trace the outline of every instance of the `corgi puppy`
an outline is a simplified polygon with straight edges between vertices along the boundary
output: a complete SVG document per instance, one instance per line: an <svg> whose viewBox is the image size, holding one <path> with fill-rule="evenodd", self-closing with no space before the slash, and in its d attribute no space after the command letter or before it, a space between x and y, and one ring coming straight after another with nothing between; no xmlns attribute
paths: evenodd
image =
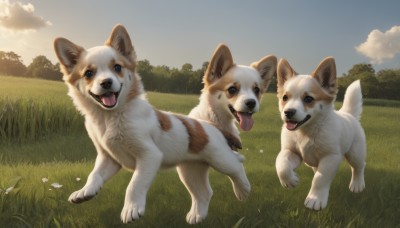
<svg viewBox="0 0 400 228"><path fill-rule="evenodd" d="M234 123L238 122L242 130L247 131L251 129L253 125L253 121L252 114L259 110L262 94L266 91L270 83L272 76L276 70L277 60L275 56L267 56L249 66L235 65L229 48L225 44L220 44L216 49L213 55L203 78L204 87L200 99L200 103L189 113L189 117L206 121L211 123L226 132L232 133L235 139L239 139L239 131ZM196 223L203 219L208 210L208 206L213 193L210 185L208 172L209 168L209 164L202 162L191 162L189 163L182 163L177 166L177 170L181 180L191 190L192 205L187 217L188 223ZM241 149L241 147L233 146L233 150ZM231 145L240 145L240 143Z"/></svg>
<svg viewBox="0 0 400 228"><path fill-rule="evenodd" d="M213 55L203 78L204 87L201 94L199 103L189 114L190 117L205 120L213 123L224 130L232 133L239 138L239 132L235 124L239 123L240 128L244 131L249 131L253 126L253 120L252 115L259 111L261 97L267 89L276 70L277 58L272 55L267 56L249 66L238 65L234 64L232 55L228 47L221 43L216 49Z"/></svg>
<svg viewBox="0 0 400 228"><path fill-rule="evenodd" d="M293 188L299 184L299 179L295 171L302 161L314 170L314 176L311 187L305 202L306 207L315 210L324 209L327 205L330 187L341 162L345 156L351 167L352 175L349 187L351 192L361 192L365 188L364 177L364 172L366 156L366 141L364 132L359 121L362 110L362 98L360 81L355 81L347 88L342 108L338 111L333 110L337 91L335 59L328 57L322 61L311 75L298 75L285 59L280 60L277 71L278 81L278 95L280 116L284 123L281 134L281 150L276 159L276 168L279 179L284 188Z"/></svg>
<svg viewBox="0 0 400 228"><path fill-rule="evenodd" d="M234 138L227 133L206 122L189 118L185 116L158 110L151 106L147 100L140 76L136 72L136 54L127 30L121 25L116 25L105 45L86 49L64 38L55 38L54 45L56 54L61 64L64 80L68 88L68 94L72 99L75 106L85 118L85 127L97 150L97 156L94 167L89 175L83 188L71 194L68 200L72 203L79 203L89 200L94 197L106 181L119 171L121 167L133 171L133 176L127 187L126 192L124 206L121 213L122 222L127 223L140 218L145 213L146 197L149 188L157 172L161 168L173 167L182 163L201 162L210 166L229 177L233 185L235 195L240 200L246 199L250 191L250 184L247 178L242 162L243 156L231 150L231 145L227 144ZM200 204L208 200L206 195L201 195L197 190L202 183L195 180L188 180L191 184L184 183ZM194 223L203 220L206 215L206 208L205 211L193 211L189 222ZM188 178L185 172L179 173Z"/></svg>

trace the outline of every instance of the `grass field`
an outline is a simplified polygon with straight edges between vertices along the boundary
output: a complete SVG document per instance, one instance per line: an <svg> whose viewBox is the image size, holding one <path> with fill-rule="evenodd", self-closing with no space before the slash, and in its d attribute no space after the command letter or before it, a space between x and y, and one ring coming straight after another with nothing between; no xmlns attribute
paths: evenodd
<svg viewBox="0 0 400 228"><path fill-rule="evenodd" d="M73 205L67 202L69 194L82 187L94 164L95 150L83 127L83 120L75 110L66 94L66 87L63 83L57 82L0 77L0 124L2 131L0 149L0 227L188 227L185 221L186 214L190 207L190 197L173 169L160 172L153 184L148 195L146 213L144 217L132 224L122 225L119 216L123 206L125 190L132 174L126 171L121 171L106 184L98 195L90 201L79 205ZM367 147L366 190L356 195L347 190L351 175L349 165L343 162L331 188L328 207L320 212L310 211L303 206L303 202L308 192L313 174L312 170L303 165L297 170L302 182L296 189L288 190L282 188L275 172L275 159L280 149L280 134L281 122L277 109L277 102L275 94L266 94L263 99L260 113L255 115L255 125L252 131L242 133L243 148L241 152L246 156L245 167L252 186L252 192L247 202L240 202L235 199L230 182L226 177L211 170L211 182L214 192L207 219L201 224L194 227L400 227L400 107L399 102L372 101L372 105L364 105L362 121L367 137ZM165 110L186 113L198 102L198 96L149 93L149 100L155 107ZM31 131L35 132L39 129L43 129L39 137L29 136ZM57 188L50 185L58 182L63 187ZM10 115L10 106L15 109ZM19 133L8 133L9 129ZM8 110L2 107L9 105ZM26 106L34 107L29 110Z"/></svg>

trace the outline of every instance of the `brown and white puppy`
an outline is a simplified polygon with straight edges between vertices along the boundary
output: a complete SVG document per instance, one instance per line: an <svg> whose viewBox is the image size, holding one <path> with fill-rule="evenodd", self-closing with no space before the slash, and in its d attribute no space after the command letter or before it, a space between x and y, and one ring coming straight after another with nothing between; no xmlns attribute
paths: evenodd
<svg viewBox="0 0 400 228"><path fill-rule="evenodd" d="M314 176L311 188L305 202L305 207L316 210L320 210L327 207L330 185L344 156L352 167L352 177L349 188L353 192L361 192L365 188L364 177L364 172L366 156L366 141L364 132L359 121L362 110L362 98L360 82L356 81L349 86L346 92L342 108L338 111L334 110L334 103L337 91L336 72L336 66L333 58L329 57L322 61L311 75L298 75L285 59L280 60L277 71L278 79L278 94L280 115L284 123L281 134L281 150L276 160L276 167L278 176L283 187L292 188L299 184L299 179L295 171L302 161L314 170Z"/></svg>
<svg viewBox="0 0 400 228"><path fill-rule="evenodd" d="M172 167L190 162L200 162L212 167L218 171L229 176L232 182L236 197L240 200L246 199L250 191L250 184L246 176L242 162L244 157L233 151L224 136L227 132L222 132L211 124L184 116L157 110L150 105L146 98L140 77L136 72L136 55L128 33L122 25L117 25L104 45L91 48L87 50L63 38L57 38L54 43L55 51L61 64L65 82L68 87L68 93L76 107L84 115L86 129L96 148L97 154L96 163L83 188L71 194L69 201L73 203L80 203L93 198L105 182L115 174L123 167L134 172L126 191L124 206L121 213L121 219L125 223L135 220L144 215L147 192L157 172L161 168ZM190 193L196 195L198 204L209 204L202 201L209 195L196 194L196 186L186 185ZM191 223L203 220L207 214L202 211ZM186 175L183 170L179 175Z"/></svg>

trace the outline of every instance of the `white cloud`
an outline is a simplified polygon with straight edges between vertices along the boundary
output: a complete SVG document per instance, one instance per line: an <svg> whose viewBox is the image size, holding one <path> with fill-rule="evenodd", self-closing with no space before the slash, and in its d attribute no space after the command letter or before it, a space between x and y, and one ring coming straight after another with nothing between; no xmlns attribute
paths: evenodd
<svg viewBox="0 0 400 228"><path fill-rule="evenodd" d="M376 63L381 64L386 59L390 59L394 58L396 54L400 53L400 26L394 26L387 31L383 33L376 29L370 32L366 41L356 47L356 50L370 59L372 63Z"/></svg>
<svg viewBox="0 0 400 228"><path fill-rule="evenodd" d="M51 21L46 21L43 17L36 15L34 7L31 3L24 4L20 2L11 3L7 0L0 0L0 26L6 29L14 31L35 31L43 27L51 25Z"/></svg>

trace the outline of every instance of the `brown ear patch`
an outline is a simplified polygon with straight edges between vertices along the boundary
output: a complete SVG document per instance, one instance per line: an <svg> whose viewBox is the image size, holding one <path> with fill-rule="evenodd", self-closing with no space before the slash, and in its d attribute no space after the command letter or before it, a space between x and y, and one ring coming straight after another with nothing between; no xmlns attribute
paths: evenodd
<svg viewBox="0 0 400 228"><path fill-rule="evenodd" d="M286 59L281 59L278 64L277 69L277 89L278 97L284 96L283 95L283 88L286 81L291 78L297 75L297 74L290 65Z"/></svg>
<svg viewBox="0 0 400 228"><path fill-rule="evenodd" d="M168 115L158 110L155 110L160 127L163 131L167 131L171 129L172 125L171 121Z"/></svg>
<svg viewBox="0 0 400 228"><path fill-rule="evenodd" d="M320 63L312 74L312 77L316 79L323 89L327 92L332 95L336 95L337 91L337 84L336 77L337 79L336 70L336 66L335 61L333 57L328 57L323 60Z"/></svg>
<svg viewBox="0 0 400 228"><path fill-rule="evenodd" d="M190 119L180 115L175 115L182 123L185 127L187 130L189 138L189 150L194 153L198 153L203 150L208 143L209 142L208 137L204 129L200 123L200 122L194 119Z"/></svg>

